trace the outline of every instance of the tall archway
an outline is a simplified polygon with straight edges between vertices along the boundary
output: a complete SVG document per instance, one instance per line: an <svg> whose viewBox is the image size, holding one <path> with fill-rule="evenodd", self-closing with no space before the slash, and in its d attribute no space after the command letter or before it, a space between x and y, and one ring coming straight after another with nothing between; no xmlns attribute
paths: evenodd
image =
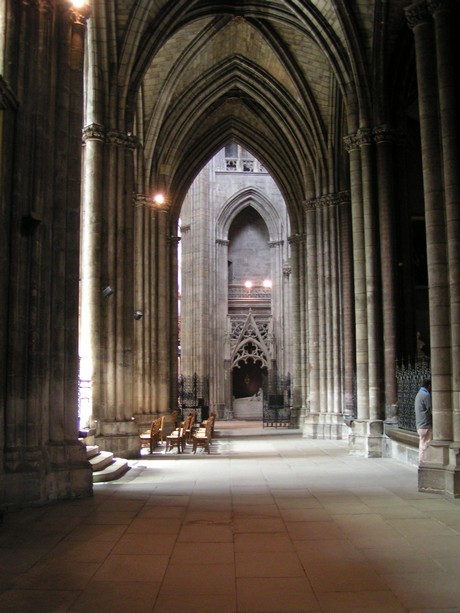
<svg viewBox="0 0 460 613"><path fill-rule="evenodd" d="M289 368L290 352L289 338L290 316L290 298L289 275L284 274L289 258L288 230L289 224L285 204L277 186L264 167L251 153L244 152L250 171L236 172L230 168L223 148L199 174L184 202L181 214L181 358L181 374L187 379L195 374L209 381L209 404L220 416L231 415L234 393L234 368L245 370L245 363L254 361L254 356L249 356L246 337L239 338L240 333L246 334L249 317L260 338L264 337L263 360L266 373L278 359L281 372ZM243 385L247 372L241 380L236 374L238 388Z"/></svg>

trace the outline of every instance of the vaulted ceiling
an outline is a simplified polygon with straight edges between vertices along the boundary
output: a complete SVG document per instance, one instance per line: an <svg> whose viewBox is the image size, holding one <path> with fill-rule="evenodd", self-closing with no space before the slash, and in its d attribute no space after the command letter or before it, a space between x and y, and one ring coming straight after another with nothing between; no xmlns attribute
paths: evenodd
<svg viewBox="0 0 460 613"><path fill-rule="evenodd" d="M156 185L170 192L180 203L200 168L232 137L260 159L276 180L288 204L293 225L303 199L343 188L340 169L346 162L342 146L343 135L386 121L386 88L392 61L401 33L408 29L404 16L405 0L222 0L93 0L89 31L90 58L95 62L91 73L88 119L116 129L134 131L142 145L144 162L138 170L138 177L146 189Z"/></svg>

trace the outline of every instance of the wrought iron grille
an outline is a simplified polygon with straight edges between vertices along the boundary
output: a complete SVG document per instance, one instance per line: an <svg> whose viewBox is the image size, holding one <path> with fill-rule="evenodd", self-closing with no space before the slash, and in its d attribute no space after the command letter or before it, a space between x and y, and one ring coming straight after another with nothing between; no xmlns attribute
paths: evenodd
<svg viewBox="0 0 460 613"><path fill-rule="evenodd" d="M263 427L291 427L291 377L289 373L285 377L272 374L264 377L262 382L263 398Z"/></svg>
<svg viewBox="0 0 460 613"><path fill-rule="evenodd" d="M201 421L209 416L209 377L200 377L195 373L190 376L181 375L178 380L178 407L183 417L187 415L192 410L197 410L196 420Z"/></svg>
<svg viewBox="0 0 460 613"><path fill-rule="evenodd" d="M406 364L402 363L396 365L397 394L398 410L398 428L416 432L414 400L422 381L431 377L430 360L426 358L418 360L412 365L410 361Z"/></svg>

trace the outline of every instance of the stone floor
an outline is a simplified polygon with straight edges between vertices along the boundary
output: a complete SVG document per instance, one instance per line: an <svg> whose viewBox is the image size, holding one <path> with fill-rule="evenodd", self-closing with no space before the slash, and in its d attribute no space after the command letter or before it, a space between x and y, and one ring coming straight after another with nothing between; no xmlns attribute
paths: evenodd
<svg viewBox="0 0 460 613"><path fill-rule="evenodd" d="M118 613L289 613L293 612L354 613L460 613L460 501L417 492L417 470L390 459L365 459L348 455L346 442L306 440L296 433L274 431L226 429L217 425L221 437L214 441L211 455L159 451L131 462L132 469L118 482L95 484L93 498L7 513L0 528L0 612L25 613L53 612Z"/></svg>

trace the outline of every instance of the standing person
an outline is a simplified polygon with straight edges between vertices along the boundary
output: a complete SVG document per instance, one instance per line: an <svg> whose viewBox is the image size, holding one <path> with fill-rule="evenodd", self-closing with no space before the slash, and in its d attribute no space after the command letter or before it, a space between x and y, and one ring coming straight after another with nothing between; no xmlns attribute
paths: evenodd
<svg viewBox="0 0 460 613"><path fill-rule="evenodd" d="M425 379L422 384L415 398L414 406L415 405L416 426L419 437L419 465L423 462L426 449L432 439L432 414L431 391L431 379Z"/></svg>

